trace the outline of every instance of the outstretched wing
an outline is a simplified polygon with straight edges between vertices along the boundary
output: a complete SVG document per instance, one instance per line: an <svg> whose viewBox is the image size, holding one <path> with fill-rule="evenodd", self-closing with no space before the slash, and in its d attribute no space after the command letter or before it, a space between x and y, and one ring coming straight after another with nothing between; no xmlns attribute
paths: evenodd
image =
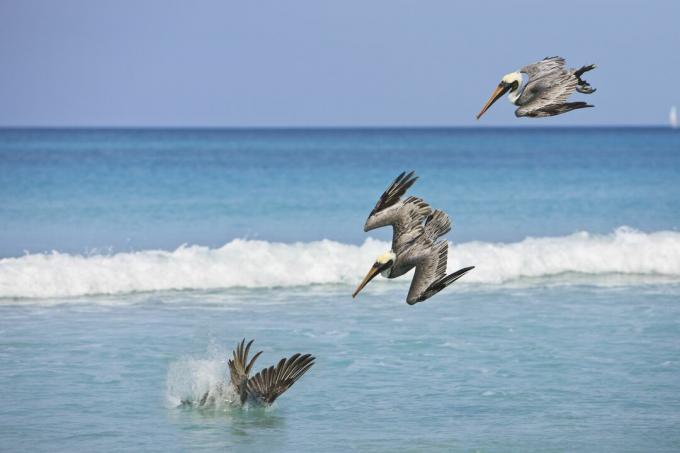
<svg viewBox="0 0 680 453"><path fill-rule="evenodd" d="M248 380L247 384L249 393L266 405L270 405L282 394L294 384L314 363L315 358L309 354L302 355L297 353L290 357L281 359L277 365L262 370Z"/></svg>
<svg viewBox="0 0 680 453"><path fill-rule="evenodd" d="M403 172L398 176L384 192L369 215L369 219L377 213L382 211L396 204L405 193L416 181L418 177L414 175L414 171L412 171L407 174Z"/></svg>
<svg viewBox="0 0 680 453"><path fill-rule="evenodd" d="M393 231L392 250L397 254L408 244L419 237L423 232L422 221L433 212L429 205L421 199L416 197L410 197L403 201L399 200L417 179L413 172L408 173L402 172L393 182L381 196L375 207L371 212L364 226L364 230L368 231L382 226L393 225Z"/></svg>
<svg viewBox="0 0 680 453"><path fill-rule="evenodd" d="M258 351L248 363L248 356L250 348L254 340L249 341L246 346L244 338L237 346L233 353L232 359L228 360L228 366L229 368L231 381L241 398L242 404L245 400L247 395L247 383L249 374L256 360L263 351Z"/></svg>

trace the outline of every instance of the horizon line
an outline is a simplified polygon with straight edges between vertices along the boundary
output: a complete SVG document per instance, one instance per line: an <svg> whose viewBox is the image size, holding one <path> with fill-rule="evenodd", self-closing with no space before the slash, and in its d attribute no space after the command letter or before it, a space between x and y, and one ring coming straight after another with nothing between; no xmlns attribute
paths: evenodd
<svg viewBox="0 0 680 453"><path fill-rule="evenodd" d="M322 126L318 125L304 126L273 126L268 125L256 126L94 126L80 125L56 126L34 125L0 125L0 131L19 130L51 130L55 131L62 130L108 130L112 131L119 130L138 130L142 131L165 130L275 130L288 130L415 130L486 129L622 129L626 128L647 129L674 129L668 124L660 123L658 124L612 124L594 125L590 124L584 125L543 125L539 124L523 125L387 125L383 126L373 125L336 125Z"/></svg>

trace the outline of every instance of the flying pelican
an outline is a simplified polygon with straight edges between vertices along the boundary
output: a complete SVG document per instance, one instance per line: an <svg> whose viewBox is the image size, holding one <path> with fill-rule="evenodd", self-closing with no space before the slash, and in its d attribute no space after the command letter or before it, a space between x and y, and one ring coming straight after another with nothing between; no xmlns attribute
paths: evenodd
<svg viewBox="0 0 680 453"><path fill-rule="evenodd" d="M257 352L249 361L248 356L250 348L254 340L249 341L246 346L244 338L236 347L232 354L232 358L228 360L228 364L230 375L230 386L238 397L236 403L242 406L247 403L259 406L269 406L313 366L315 358L309 354L302 355L297 353L288 358L282 358L277 365L263 369L252 377L248 377L256 360L263 351ZM197 403L198 407L205 407L215 403L216 398L224 392L224 387L219 385L216 392L207 391ZM184 400L182 404L193 404L188 400Z"/></svg>
<svg viewBox="0 0 680 453"><path fill-rule="evenodd" d="M382 226L393 225L393 237L391 250L379 256L353 294L353 299L378 273L387 278L399 277L415 267L415 274L411 283L406 302L411 305L426 300L457 280L475 266L466 267L446 276L448 245L447 241L438 241L439 238L451 230L451 222L447 214L440 210L433 210L422 198L410 197L401 202L400 198L418 179L413 172L406 174L402 172L382 195L366 221L363 231L368 231Z"/></svg>
<svg viewBox="0 0 680 453"><path fill-rule="evenodd" d="M545 58L541 61L526 66L517 71L505 75L485 105L477 115L478 120L492 104L507 92L511 92L508 97L510 102L519 107L515 110L516 117L544 117L558 115L572 110L594 106L583 102L565 102L574 90L584 94L590 94L597 91L580 77L586 72L596 68L594 64L583 66L577 70L565 68L565 60L558 56ZM522 73L528 74L528 82L522 86Z"/></svg>

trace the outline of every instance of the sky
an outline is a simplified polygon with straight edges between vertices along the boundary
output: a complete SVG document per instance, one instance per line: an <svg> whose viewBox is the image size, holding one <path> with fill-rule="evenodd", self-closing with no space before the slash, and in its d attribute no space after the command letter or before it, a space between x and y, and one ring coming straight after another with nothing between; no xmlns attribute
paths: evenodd
<svg viewBox="0 0 680 453"><path fill-rule="evenodd" d="M670 106L680 104L680 1L558 1L340 0L235 1L123 0L0 0L0 126L95 127L332 127L568 125L642 125L667 124ZM575 94L572 100L587 100L597 107L546 119L515 118L512 104L501 99L478 121L474 118L504 74L551 55L564 56L571 67L595 62L599 67L584 77L599 91L590 96Z"/></svg>

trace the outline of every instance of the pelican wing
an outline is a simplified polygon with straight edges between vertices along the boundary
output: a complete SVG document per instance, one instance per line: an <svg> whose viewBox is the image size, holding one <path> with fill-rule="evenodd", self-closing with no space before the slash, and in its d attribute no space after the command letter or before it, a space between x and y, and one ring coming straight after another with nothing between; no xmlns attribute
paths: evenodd
<svg viewBox="0 0 680 453"><path fill-rule="evenodd" d="M228 360L228 366L229 368L231 381L236 390L241 398L242 403L245 401L247 393L247 383L249 374L256 360L263 351L258 351L248 363L248 356L250 348L254 340L249 341L246 346L244 338L237 346L233 353L232 359Z"/></svg>
<svg viewBox="0 0 680 453"><path fill-rule="evenodd" d="M415 182L418 178L412 171L407 174L403 172L399 175L383 193L370 214L369 219L376 214L396 204L405 193Z"/></svg>
<svg viewBox="0 0 680 453"><path fill-rule="evenodd" d="M517 103L520 107L516 111L516 116L551 116L553 111L566 103L567 99L576 89L578 85L578 79L571 73L567 71L554 72L535 80L530 80L527 84Z"/></svg>
<svg viewBox="0 0 680 453"><path fill-rule="evenodd" d="M540 78L550 73L563 71L565 67L565 60L561 57L556 56L552 57L547 57L542 60L524 67L519 71L528 75L530 80Z"/></svg>
<svg viewBox="0 0 680 453"><path fill-rule="evenodd" d="M417 253L411 258L415 263L416 268L407 297L407 303L414 304L422 300L421 298L433 283L445 277L447 266L448 242L442 241L432 245L428 245L425 241L421 241L422 247L419 254Z"/></svg>
<svg viewBox="0 0 680 453"><path fill-rule="evenodd" d="M430 206L420 198L410 197L403 201L399 200L417 179L413 172L407 174L403 171L393 182L381 196L375 207L369 215L364 228L365 232L376 228L389 225L393 226L392 250L397 254L424 233L422 221L433 212Z"/></svg>
<svg viewBox="0 0 680 453"><path fill-rule="evenodd" d="M422 224L424 219L428 218L432 211L431 207L422 199L415 197L409 197L400 205L398 205L398 209L392 223L393 229L392 249L396 254L400 253L410 244L421 236L425 230Z"/></svg>
<svg viewBox="0 0 680 453"><path fill-rule="evenodd" d="M297 353L290 357L281 359L277 365L262 370L247 381L248 392L261 402L268 405L272 404L276 399L288 389L304 374L313 366L315 358L309 354L302 355Z"/></svg>
<svg viewBox="0 0 680 453"><path fill-rule="evenodd" d="M424 227L425 239L429 240L432 245L440 237L448 233L451 229L451 218L444 212L438 209L433 211L431 215L428 216L425 222Z"/></svg>
<svg viewBox="0 0 680 453"><path fill-rule="evenodd" d="M516 103L519 107L515 112L518 117L524 116L537 117L550 116L578 108L592 107L585 103L566 103L567 99L574 91L579 89L583 92L588 93L595 91L586 82L580 79L581 73L592 69L594 65L584 67L577 71L569 70L565 67L565 60L560 57L551 57L524 67L520 71L529 74L529 79Z"/></svg>

